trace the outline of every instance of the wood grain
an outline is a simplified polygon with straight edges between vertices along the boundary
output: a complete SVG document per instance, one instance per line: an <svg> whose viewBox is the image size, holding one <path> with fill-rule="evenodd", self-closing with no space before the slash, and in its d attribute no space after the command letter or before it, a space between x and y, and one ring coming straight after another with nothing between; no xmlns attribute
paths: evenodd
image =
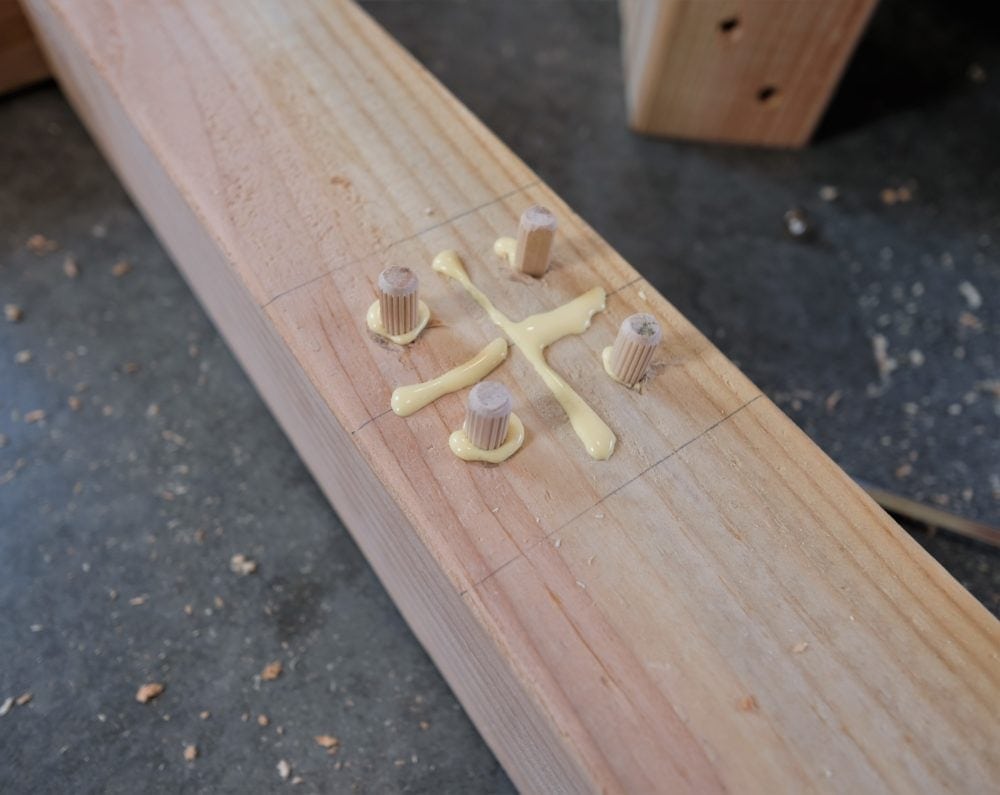
<svg viewBox="0 0 1000 795"><path fill-rule="evenodd" d="M630 126L637 131L657 135L745 144L798 147L808 142L830 99L878 0L620 0L623 52Z"/></svg>
<svg viewBox="0 0 1000 795"><path fill-rule="evenodd" d="M978 791L997 779L999 625L671 306L422 68L356 7L344 2L194 2L29 0L28 7L63 86L444 675L518 786L526 792ZM448 434L461 425L467 392L452 394L405 419L388 410L393 387L432 377L475 354L499 333L464 290L429 270L432 256L446 247L462 251L471 277L513 318L554 307L599 284L609 302L588 333L553 344L548 359L615 429L620 446L607 463L590 460L554 400L516 349L490 377L509 387L528 434L523 450L503 466L467 465L447 451ZM437 323L406 349L378 342L363 326L380 271L391 264L414 268ZM664 342L641 394L605 377L599 357L625 317L642 310L661 320ZM514 234L521 211L534 203L551 207L561 222L551 269L541 280L514 273L491 252L495 237Z"/></svg>
<svg viewBox="0 0 1000 795"><path fill-rule="evenodd" d="M20 6L19 0L0 0L0 95L42 81L50 75L49 69Z"/></svg>

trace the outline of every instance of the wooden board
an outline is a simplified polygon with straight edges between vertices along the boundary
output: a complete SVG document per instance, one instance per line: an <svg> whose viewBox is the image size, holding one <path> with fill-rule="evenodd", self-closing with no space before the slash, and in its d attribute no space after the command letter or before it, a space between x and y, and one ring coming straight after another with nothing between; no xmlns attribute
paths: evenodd
<svg viewBox="0 0 1000 795"><path fill-rule="evenodd" d="M42 80L49 76L49 70L30 28L21 10L19 0L0 0L0 94L6 93Z"/></svg>
<svg viewBox="0 0 1000 795"><path fill-rule="evenodd" d="M997 778L1000 625L825 456L686 320L362 12L348 3L29 0L30 13L65 90L247 370L415 631L518 786L525 792L976 791ZM607 463L589 460L559 408L515 349L494 376L511 387L529 436L523 450L499 468L464 464L447 451L447 434L461 423L463 395L450 396L404 420L388 410L392 387L432 376L468 357L500 333L462 290L430 271L430 259L444 247L462 251L472 277L513 318L557 305L598 284L608 290L608 306L586 334L555 343L548 358L619 434L619 448ZM388 263L414 267L438 323L406 350L377 343L363 328L377 275ZM650 311L664 322L665 349L643 394L626 391L602 375L598 356L626 314ZM552 271L541 281L515 275L490 252L497 235L514 233L521 209L538 201L556 210L561 224Z"/></svg>
<svg viewBox="0 0 1000 795"><path fill-rule="evenodd" d="M620 0L626 91L630 126L641 133L745 144L797 147L809 141L878 0Z"/></svg>

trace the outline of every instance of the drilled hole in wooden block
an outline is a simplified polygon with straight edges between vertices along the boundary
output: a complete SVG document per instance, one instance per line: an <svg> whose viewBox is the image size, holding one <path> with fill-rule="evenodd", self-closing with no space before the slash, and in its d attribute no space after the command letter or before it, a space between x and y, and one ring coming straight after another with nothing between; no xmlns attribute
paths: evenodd
<svg viewBox="0 0 1000 795"><path fill-rule="evenodd" d="M720 33L727 41L734 42L738 40L742 37L743 30L742 28L740 16L732 16L721 20L718 24L718 29Z"/></svg>
<svg viewBox="0 0 1000 795"><path fill-rule="evenodd" d="M780 101L780 93L777 87L770 85L765 85L757 93L757 99L761 104L769 106L776 106Z"/></svg>

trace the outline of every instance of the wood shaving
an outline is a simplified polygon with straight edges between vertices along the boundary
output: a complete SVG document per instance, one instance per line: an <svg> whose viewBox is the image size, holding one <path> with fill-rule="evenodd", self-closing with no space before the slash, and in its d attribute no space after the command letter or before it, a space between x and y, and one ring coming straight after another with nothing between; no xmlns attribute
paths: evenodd
<svg viewBox="0 0 1000 795"><path fill-rule="evenodd" d="M962 327L976 330L980 330L982 327L982 321L974 314L968 311L963 311L959 316L959 323Z"/></svg>
<svg viewBox="0 0 1000 795"><path fill-rule="evenodd" d="M843 395L842 390L836 390L829 394L825 400L824 403L825 408L828 413L833 413L841 400Z"/></svg>
<svg viewBox="0 0 1000 795"><path fill-rule="evenodd" d="M23 418L26 424L32 424L40 422L44 420L46 416L46 412L40 408L26 413Z"/></svg>
<svg viewBox="0 0 1000 795"><path fill-rule="evenodd" d="M327 750L330 755L335 754L339 748L340 742L337 737L330 735L319 735L314 737L315 742L321 747Z"/></svg>
<svg viewBox="0 0 1000 795"><path fill-rule="evenodd" d="M265 666L260 676L263 681L271 681L276 679L283 673L283 666L281 661L273 661Z"/></svg>
<svg viewBox="0 0 1000 795"><path fill-rule="evenodd" d="M134 606L140 606L145 604L148 600L148 595L143 595L135 597L129 599L129 605Z"/></svg>
<svg viewBox="0 0 1000 795"><path fill-rule="evenodd" d="M128 274L132 269L131 264L125 260L120 260L113 265L111 269L111 274L116 278L121 278Z"/></svg>
<svg viewBox="0 0 1000 795"><path fill-rule="evenodd" d="M187 744L184 749L183 754L185 761L192 762L198 757L199 753L197 746L191 744Z"/></svg>
<svg viewBox="0 0 1000 795"><path fill-rule="evenodd" d="M897 364L896 360L888 356L888 340L883 334L875 334L872 338L872 347L873 355L879 376L884 384L888 382L891 373L897 368Z"/></svg>
<svg viewBox="0 0 1000 795"><path fill-rule="evenodd" d="M2 717L9 713L15 703L13 697L7 697L0 705L0 717Z"/></svg>
<svg viewBox="0 0 1000 795"><path fill-rule="evenodd" d="M268 726L270 722L269 717L265 714L260 714L257 718L257 722L259 726L264 727Z"/></svg>
<svg viewBox="0 0 1000 795"><path fill-rule="evenodd" d="M291 773L291 766L286 760L282 759L276 765L279 777L283 780L287 780Z"/></svg>
<svg viewBox="0 0 1000 795"><path fill-rule="evenodd" d="M7 322L13 323L17 323L22 321L24 317L24 312L19 305L7 303L4 307L4 315Z"/></svg>
<svg viewBox="0 0 1000 795"><path fill-rule="evenodd" d="M911 464L907 463L904 463L896 469L894 474L897 479L904 479L912 474L913 468Z"/></svg>
<svg viewBox="0 0 1000 795"><path fill-rule="evenodd" d="M208 720L211 716L211 715L210 711L206 710L203 711L199 713L199 718L204 721L204 720Z"/></svg>
<svg viewBox="0 0 1000 795"><path fill-rule="evenodd" d="M800 654L806 651L809 647L809 642L803 641L798 643L792 647L792 652L795 654Z"/></svg>
<svg viewBox="0 0 1000 795"><path fill-rule="evenodd" d="M37 255L40 255L54 251L58 248L58 242L47 238L41 234L34 234L26 241L26 248L31 252Z"/></svg>
<svg viewBox="0 0 1000 795"><path fill-rule="evenodd" d="M76 259L71 255L66 257L63 263L63 271L66 277L73 279L78 278L80 271L79 266Z"/></svg>
<svg viewBox="0 0 1000 795"><path fill-rule="evenodd" d="M747 695L740 700L738 704L739 710L745 712L756 711L758 708L758 703L753 695Z"/></svg>
<svg viewBox="0 0 1000 795"><path fill-rule="evenodd" d="M156 698L164 692L165 686L160 683L153 682L142 685L138 690L135 697L138 702L144 704Z"/></svg>
<svg viewBox="0 0 1000 795"><path fill-rule="evenodd" d="M257 571L257 562L252 560L241 554L235 554L230 560L230 570L240 576L246 576L252 574Z"/></svg>
<svg viewBox="0 0 1000 795"><path fill-rule="evenodd" d="M27 692L22 694L15 699L15 706L23 706L30 702L33 697L33 693Z"/></svg>

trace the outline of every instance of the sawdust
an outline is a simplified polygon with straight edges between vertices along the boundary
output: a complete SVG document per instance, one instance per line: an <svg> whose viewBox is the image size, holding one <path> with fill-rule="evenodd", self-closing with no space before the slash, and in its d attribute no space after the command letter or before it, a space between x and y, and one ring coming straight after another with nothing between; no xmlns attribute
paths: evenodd
<svg viewBox="0 0 1000 795"><path fill-rule="evenodd" d="M240 576L247 576L256 572L258 566L257 562L248 558L244 554L234 554L230 560L230 569L236 574Z"/></svg>
<svg viewBox="0 0 1000 795"><path fill-rule="evenodd" d="M165 684L153 682L147 683L141 686L136 693L135 697L138 702L144 704L149 702L161 695L165 689Z"/></svg>

